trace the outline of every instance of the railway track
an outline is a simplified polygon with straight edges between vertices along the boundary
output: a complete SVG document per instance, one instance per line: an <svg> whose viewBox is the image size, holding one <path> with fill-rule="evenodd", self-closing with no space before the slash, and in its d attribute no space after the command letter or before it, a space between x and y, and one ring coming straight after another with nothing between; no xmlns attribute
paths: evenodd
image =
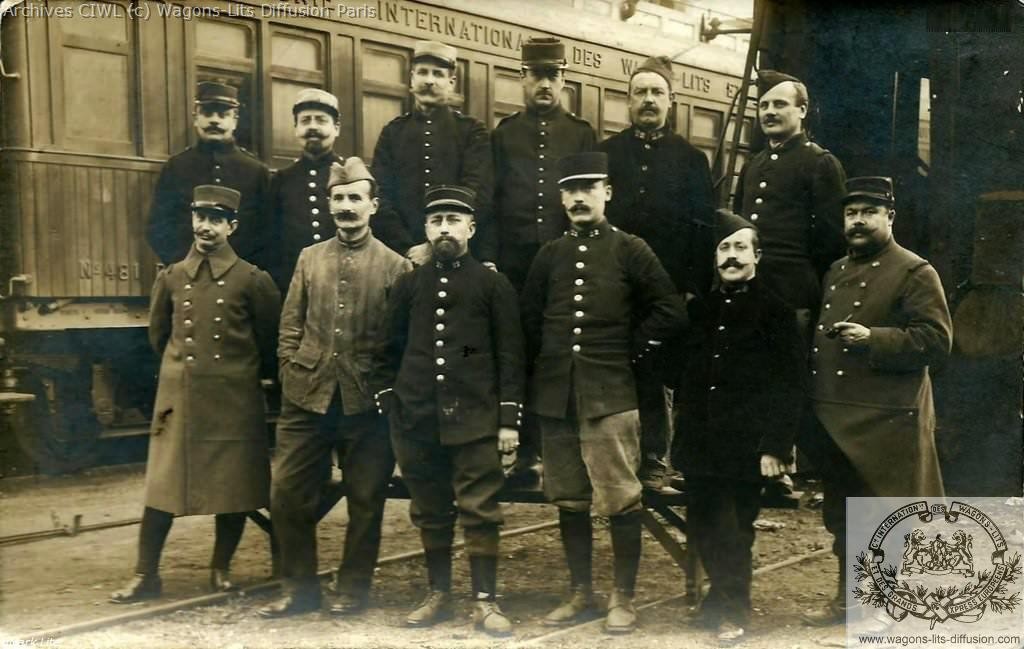
<svg viewBox="0 0 1024 649"><path fill-rule="evenodd" d="M236 597L264 594L280 587L281 581L273 580L231 593L214 593L165 603L139 610L134 610L23 635L11 640L21 646L42 643L79 634L112 628L133 622L169 615L178 611L220 604ZM509 647L535 647L582 630L596 627L603 623L602 617L575 625L545 632L529 638L510 642ZM755 577L823 556L830 553L830 549L819 549L759 568L754 571ZM501 533L501 538L509 538L557 528L558 524L557 520L506 530ZM393 564L423 557L422 549L396 554L381 558L377 565ZM637 606L640 611L651 609L687 597L685 591ZM332 568L318 573L321 578L329 577L333 572ZM453 549L463 548L464 542L456 542Z"/></svg>

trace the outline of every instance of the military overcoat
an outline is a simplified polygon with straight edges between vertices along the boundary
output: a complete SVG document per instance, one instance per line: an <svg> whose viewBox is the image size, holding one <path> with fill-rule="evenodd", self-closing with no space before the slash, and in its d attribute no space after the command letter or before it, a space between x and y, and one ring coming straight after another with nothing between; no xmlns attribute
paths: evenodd
<svg viewBox="0 0 1024 649"><path fill-rule="evenodd" d="M261 377L273 376L277 366L274 357L281 297L268 274L239 258L228 245L208 257L192 249L183 261L168 266L158 275L151 296L149 340L162 357L150 439L145 488L145 505L177 515L243 512L269 505L270 472L267 429Z"/></svg>
<svg viewBox="0 0 1024 649"><path fill-rule="evenodd" d="M937 273L927 261L891 241L876 254L857 258L847 256L834 263L826 277L821 315L815 331L811 357L814 410L820 422L875 493L880 496L936 496L944 493L934 439L935 418L929 367L943 360L951 350L952 327L944 292ZM868 348L853 347L826 335L833 323L846 320L871 328Z"/></svg>

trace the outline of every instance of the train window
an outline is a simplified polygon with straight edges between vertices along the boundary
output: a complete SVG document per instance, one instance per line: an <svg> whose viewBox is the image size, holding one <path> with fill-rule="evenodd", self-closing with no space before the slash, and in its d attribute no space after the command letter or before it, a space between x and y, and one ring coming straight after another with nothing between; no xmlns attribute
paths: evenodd
<svg viewBox="0 0 1024 649"><path fill-rule="evenodd" d="M362 80L363 94L362 101L361 150L365 159L370 160L378 138L383 127L395 117L401 114L408 104L409 58L408 50L364 41L362 45Z"/></svg>
<svg viewBox="0 0 1024 649"><path fill-rule="evenodd" d="M202 19L196 22L195 34L196 52L200 55L207 55L213 57L225 56L238 59L251 59L253 55L254 40L251 28L247 24L221 21L216 22L209 20Z"/></svg>
<svg viewBox="0 0 1024 649"><path fill-rule="evenodd" d="M630 125L627 93L610 89L606 89L604 95L602 121L602 139L609 137L625 129Z"/></svg>
<svg viewBox="0 0 1024 649"><path fill-rule="evenodd" d="M67 149L92 151L110 154L135 154L135 132L132 126L136 111L134 80L134 62L131 57L133 36L123 6L117 14L112 11L113 3L92 2L82 5L73 16L49 23L54 27L52 34L55 41L55 53L51 60L54 89L54 122L59 139Z"/></svg>
<svg viewBox="0 0 1024 649"><path fill-rule="evenodd" d="M274 26L271 34L270 103L272 130L271 145L274 157L289 158L298 153L300 146L295 137L292 109L296 95L305 88L326 88L326 42L322 34L315 32L293 30Z"/></svg>
<svg viewBox="0 0 1024 649"><path fill-rule="evenodd" d="M581 84L578 82L566 80L565 84L562 90L561 97L561 104L564 109L578 115L580 112L580 98L581 94L580 90Z"/></svg>
<svg viewBox="0 0 1024 649"><path fill-rule="evenodd" d="M250 23L220 18L216 20L202 19L190 21L195 24L193 38L195 53L193 59L196 65L195 82L214 81L238 87L241 106L235 137L238 144L251 151L258 151L258 133L253 124L259 124L258 106L256 102L255 85L255 46L256 36L254 26Z"/></svg>
<svg viewBox="0 0 1024 649"><path fill-rule="evenodd" d="M685 103L679 103L677 102L675 106L675 114L674 131L685 136L685 135L689 133L690 123L690 105Z"/></svg>
<svg viewBox="0 0 1024 649"><path fill-rule="evenodd" d="M700 138L717 139L721 128L722 114L717 111L712 111L696 107L693 110L690 134L691 138Z"/></svg>
<svg viewBox="0 0 1024 649"><path fill-rule="evenodd" d="M919 96L918 141L918 158L923 165L920 169L924 176L928 176L927 170L930 165L931 149L930 127L931 123L931 102L930 79L921 77Z"/></svg>
<svg viewBox="0 0 1024 649"><path fill-rule="evenodd" d="M458 60L456 66L456 81L453 95L449 99L448 104L464 113L468 113L469 109L467 98L468 94L466 90L468 86L469 62L465 60Z"/></svg>
<svg viewBox="0 0 1024 649"><path fill-rule="evenodd" d="M743 121L743 126L740 132L740 138L739 143L741 147L749 148L751 140L751 130L753 126L752 118L745 118ZM735 129L735 122L730 119L726 129L726 143L730 145L733 140Z"/></svg>
<svg viewBox="0 0 1024 649"><path fill-rule="evenodd" d="M493 110L494 108L492 128L504 117L525 108L520 71L495 67L494 73Z"/></svg>
<svg viewBox="0 0 1024 649"><path fill-rule="evenodd" d="M310 71L319 71L323 69L323 49L321 40L304 37L300 37L279 33L275 33L272 38L272 65Z"/></svg>

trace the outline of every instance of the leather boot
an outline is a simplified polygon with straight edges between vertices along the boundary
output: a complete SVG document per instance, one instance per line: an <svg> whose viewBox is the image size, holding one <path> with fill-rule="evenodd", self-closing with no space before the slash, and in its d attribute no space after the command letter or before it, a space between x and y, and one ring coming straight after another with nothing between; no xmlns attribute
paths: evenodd
<svg viewBox="0 0 1024 649"><path fill-rule="evenodd" d="M483 631L489 635L501 637L512 635L512 623L494 600L477 600L473 606L473 614L474 624L476 628Z"/></svg>
<svg viewBox="0 0 1024 649"><path fill-rule="evenodd" d="M609 600L607 616L605 622L605 631L614 634L625 634L633 632L636 628L637 615L632 596L620 590L616 589Z"/></svg>
<svg viewBox="0 0 1024 649"><path fill-rule="evenodd" d="M574 587L567 598L557 607L543 618L542 624L546 626L568 626L574 624L595 611L595 605L592 591L589 585L585 587Z"/></svg>
<svg viewBox="0 0 1024 649"><path fill-rule="evenodd" d="M229 570L215 568L211 569L209 582L212 592L231 592L239 589L232 581Z"/></svg>
<svg viewBox="0 0 1024 649"><path fill-rule="evenodd" d="M321 605L319 583L315 581L313 584L300 586L292 584L284 587L281 597L260 609L257 613L263 618L280 618L314 611L319 609Z"/></svg>
<svg viewBox="0 0 1024 649"><path fill-rule="evenodd" d="M422 602L406 617L406 626L421 627L431 626L441 621L452 617L451 597L449 592L445 591L432 590Z"/></svg>
<svg viewBox="0 0 1024 649"><path fill-rule="evenodd" d="M112 603L125 604L159 597L162 589L162 583L158 574L136 574L128 584L122 589L111 594L109 599Z"/></svg>

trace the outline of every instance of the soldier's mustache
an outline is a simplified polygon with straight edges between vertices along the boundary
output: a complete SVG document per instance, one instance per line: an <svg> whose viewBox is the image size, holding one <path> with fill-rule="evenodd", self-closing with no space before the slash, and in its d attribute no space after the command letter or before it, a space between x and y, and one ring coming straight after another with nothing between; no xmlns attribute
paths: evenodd
<svg viewBox="0 0 1024 649"><path fill-rule="evenodd" d="M723 270L729 268L743 269L745 266L745 264L740 263L737 259L731 258L726 260L717 267Z"/></svg>
<svg viewBox="0 0 1024 649"><path fill-rule="evenodd" d="M335 218L338 218L342 220L356 220L357 216L355 212L349 211L342 211L334 214Z"/></svg>
<svg viewBox="0 0 1024 649"><path fill-rule="evenodd" d="M322 139L324 137L322 133L316 130L308 130L304 135L305 138L309 138L314 137Z"/></svg>
<svg viewBox="0 0 1024 649"><path fill-rule="evenodd" d="M848 229L845 233L849 236L859 234L870 235L873 231L872 229L860 226L855 226Z"/></svg>
<svg viewBox="0 0 1024 649"><path fill-rule="evenodd" d="M585 213L590 211L589 207L585 205L574 205L569 208L571 212L576 213Z"/></svg>

